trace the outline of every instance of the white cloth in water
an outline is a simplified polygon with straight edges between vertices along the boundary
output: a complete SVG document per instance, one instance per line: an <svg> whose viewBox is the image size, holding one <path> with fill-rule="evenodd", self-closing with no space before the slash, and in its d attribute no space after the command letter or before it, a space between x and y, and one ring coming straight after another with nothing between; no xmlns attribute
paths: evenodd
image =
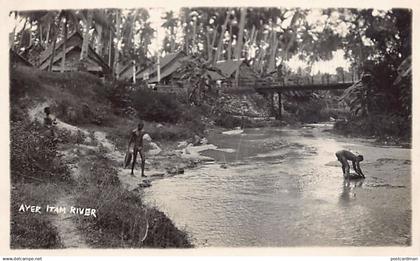
<svg viewBox="0 0 420 261"><path fill-rule="evenodd" d="M145 133L143 136L143 140L146 141L151 142L152 140L152 139L149 134Z"/></svg>

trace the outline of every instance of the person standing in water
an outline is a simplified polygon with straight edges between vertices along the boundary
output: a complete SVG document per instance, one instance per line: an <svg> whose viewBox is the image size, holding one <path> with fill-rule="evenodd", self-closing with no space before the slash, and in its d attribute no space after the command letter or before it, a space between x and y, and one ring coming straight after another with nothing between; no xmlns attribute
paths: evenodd
<svg viewBox="0 0 420 261"><path fill-rule="evenodd" d="M144 124L141 120L138 124L137 128L132 131L128 145L128 150L127 155L125 161L125 167L127 167L130 163L132 157L133 162L132 160L131 175L135 176L134 175L134 168L136 163L137 155L139 152L141 159L141 177L147 177L144 174L145 160L145 156L143 146L143 137L145 134L143 131Z"/></svg>
<svg viewBox="0 0 420 261"><path fill-rule="evenodd" d="M356 155L351 152L347 150L341 150L335 153L335 154L338 160L342 165L343 174L345 179L351 178L350 177L350 167L348 161L352 161L352 165L354 170L358 175L359 177L364 178L366 178L365 177L360 167L360 162L364 160L363 156L361 155Z"/></svg>

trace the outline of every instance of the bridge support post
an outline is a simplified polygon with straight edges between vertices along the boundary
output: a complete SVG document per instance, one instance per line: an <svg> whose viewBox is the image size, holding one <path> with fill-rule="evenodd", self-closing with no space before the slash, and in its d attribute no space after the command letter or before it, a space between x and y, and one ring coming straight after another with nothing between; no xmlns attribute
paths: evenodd
<svg viewBox="0 0 420 261"><path fill-rule="evenodd" d="M269 96L270 106L270 115L272 116L274 115L275 117L276 112L275 114L274 95L273 93L269 93L268 98Z"/></svg>
<svg viewBox="0 0 420 261"><path fill-rule="evenodd" d="M283 119L282 118L282 107L281 92L277 92L278 96L278 112L276 116L278 117L275 117L279 120Z"/></svg>

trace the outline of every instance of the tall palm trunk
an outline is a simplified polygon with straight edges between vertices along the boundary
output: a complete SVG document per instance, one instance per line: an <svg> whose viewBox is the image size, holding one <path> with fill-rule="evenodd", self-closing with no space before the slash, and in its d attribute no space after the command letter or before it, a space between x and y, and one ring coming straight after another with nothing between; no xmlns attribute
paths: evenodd
<svg viewBox="0 0 420 261"><path fill-rule="evenodd" d="M290 40L288 41L286 45L283 45L283 55L282 60L285 61L287 60L289 55L289 51L291 48L295 40L296 40L298 24L296 24L300 15L299 12L300 11L295 11L290 24L292 33Z"/></svg>
<svg viewBox="0 0 420 261"><path fill-rule="evenodd" d="M246 8L241 8L241 14L240 18L239 31L238 35L237 44L235 52L235 57L238 61L237 64L238 64L236 72L235 79L236 86L238 86L239 78L239 68L241 63L239 61L241 57L242 48L243 42L243 35L245 23L246 16L247 10Z"/></svg>
<svg viewBox="0 0 420 261"><path fill-rule="evenodd" d="M251 31L247 40L245 41L244 46L246 45L247 51L246 56L248 60L250 57L250 51L253 45L253 43L255 32L255 25L253 25Z"/></svg>
<svg viewBox="0 0 420 261"><path fill-rule="evenodd" d="M45 43L45 47L48 47L49 45L49 41L51 29L51 23L49 23L48 26L46 38Z"/></svg>
<svg viewBox="0 0 420 261"><path fill-rule="evenodd" d="M98 55L102 57L103 49L104 49L103 40L103 27L101 25L97 25L97 40L96 51Z"/></svg>
<svg viewBox="0 0 420 261"><path fill-rule="evenodd" d="M89 31L91 27L93 14L93 11L89 10L88 9L87 14L86 23L84 32L83 37L82 49L81 51L80 60L82 61L86 59L88 55L89 43L90 42L89 35Z"/></svg>
<svg viewBox="0 0 420 261"><path fill-rule="evenodd" d="M213 63L215 65L219 59L222 52L224 36L228 21L229 21L229 18L231 9L228 9L224 23L221 28L221 32L220 34L219 41Z"/></svg>
<svg viewBox="0 0 420 261"><path fill-rule="evenodd" d="M232 58L232 26L230 26L229 33L229 41L227 49L227 60L231 60Z"/></svg>
<svg viewBox="0 0 420 261"><path fill-rule="evenodd" d="M278 45L278 41L277 32L273 30L272 37L271 52L269 57L268 72L272 72L275 68L276 62L276 57Z"/></svg>
<svg viewBox="0 0 420 261"><path fill-rule="evenodd" d="M134 60L131 62L133 63L132 72L132 79L133 83L136 83L136 61Z"/></svg>
<svg viewBox="0 0 420 261"><path fill-rule="evenodd" d="M57 37L55 36L53 40L52 47L52 53L50 58L50 62L49 66L48 71L52 71L53 64L55 55L56 43Z"/></svg>
<svg viewBox="0 0 420 261"><path fill-rule="evenodd" d="M240 19L238 36L237 43L235 51L235 57L236 59L240 59L241 57L242 48L243 44L243 35L246 17L247 9L245 8L241 8L241 14Z"/></svg>
<svg viewBox="0 0 420 261"><path fill-rule="evenodd" d="M253 25L252 28L251 33L249 39L249 45L252 46L255 40L256 30L255 25Z"/></svg>
<svg viewBox="0 0 420 261"><path fill-rule="evenodd" d="M114 70L114 74L118 80L119 64L119 53L118 44L121 39L121 31L120 27L121 21L120 12L118 9L116 12L116 32L117 42L114 48L114 64L113 68Z"/></svg>
<svg viewBox="0 0 420 261"><path fill-rule="evenodd" d="M214 45L216 41L217 34L217 30L216 27L213 31L213 35L211 43L209 46L208 53L208 58L207 62L210 63L211 63L211 62L213 58L213 51Z"/></svg>
<svg viewBox="0 0 420 261"><path fill-rule="evenodd" d="M268 32L266 35L265 33L262 43L260 43L260 52L259 52L256 64L256 70L260 73L264 72L263 71L264 61L266 54L266 47L265 49L262 45L266 43L268 38L269 34Z"/></svg>
<svg viewBox="0 0 420 261"><path fill-rule="evenodd" d="M27 47L29 47L33 44L35 37L31 29L32 28L32 24L30 22L29 35L29 42Z"/></svg>
<svg viewBox="0 0 420 261"><path fill-rule="evenodd" d="M172 54L175 50L175 39L176 41L175 36L176 38L175 34L174 27L171 27L170 30L171 38L170 47L170 51Z"/></svg>
<svg viewBox="0 0 420 261"><path fill-rule="evenodd" d="M24 26L23 27L21 31L21 34L19 42L19 48L22 48L24 35L26 28L27 22L27 18L25 18Z"/></svg>
<svg viewBox="0 0 420 261"><path fill-rule="evenodd" d="M38 29L39 31L39 38L41 46L45 46L43 44L43 29L42 25L39 25Z"/></svg>
<svg viewBox="0 0 420 261"><path fill-rule="evenodd" d="M130 30L129 39L131 41L133 41L132 48L134 54L135 52L135 46L134 41L135 41L134 37L135 33L135 24L136 18L138 14L138 11L135 11L132 21ZM136 63L135 59L132 59L132 72L133 70L132 78L134 84L136 82L135 77Z"/></svg>
<svg viewBox="0 0 420 261"><path fill-rule="evenodd" d="M186 10L182 10L183 14L181 15L182 19L182 21L181 23L184 28L183 32L184 34L184 42L183 49L186 54L188 54L189 38L188 25L187 21L188 11Z"/></svg>
<svg viewBox="0 0 420 261"><path fill-rule="evenodd" d="M65 20L63 24L63 30L62 28L63 34L63 42L62 55L61 72L63 73L65 71L66 55L66 50L68 34L67 23L67 18L65 18Z"/></svg>
<svg viewBox="0 0 420 261"><path fill-rule="evenodd" d="M197 24L197 19L193 19L193 28L192 37L192 41L191 45L192 43L191 50L192 48L192 53L196 53L198 50L198 48L196 44L196 40Z"/></svg>
<svg viewBox="0 0 420 261"><path fill-rule="evenodd" d="M211 39L209 28L209 26L207 26L206 29L206 44L205 48L206 47L205 49L207 50L207 59L209 58L211 50L211 41L210 37Z"/></svg>
<svg viewBox="0 0 420 261"><path fill-rule="evenodd" d="M109 30L109 34L108 51L108 65L111 69L112 61L112 51L113 37L113 33L111 29Z"/></svg>

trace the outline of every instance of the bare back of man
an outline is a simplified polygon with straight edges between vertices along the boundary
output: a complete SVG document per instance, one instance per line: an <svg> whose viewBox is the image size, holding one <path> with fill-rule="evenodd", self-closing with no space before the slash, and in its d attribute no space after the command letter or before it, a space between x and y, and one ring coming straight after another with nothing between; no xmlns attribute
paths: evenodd
<svg viewBox="0 0 420 261"><path fill-rule="evenodd" d="M348 161L352 161L352 165L354 170L359 177L365 178L365 177L360 167L360 162L364 160L362 155L356 155L351 152L347 150L341 150L335 153L335 154L338 160L342 165L343 174L346 179L351 177L350 176L350 166L348 162Z"/></svg>

